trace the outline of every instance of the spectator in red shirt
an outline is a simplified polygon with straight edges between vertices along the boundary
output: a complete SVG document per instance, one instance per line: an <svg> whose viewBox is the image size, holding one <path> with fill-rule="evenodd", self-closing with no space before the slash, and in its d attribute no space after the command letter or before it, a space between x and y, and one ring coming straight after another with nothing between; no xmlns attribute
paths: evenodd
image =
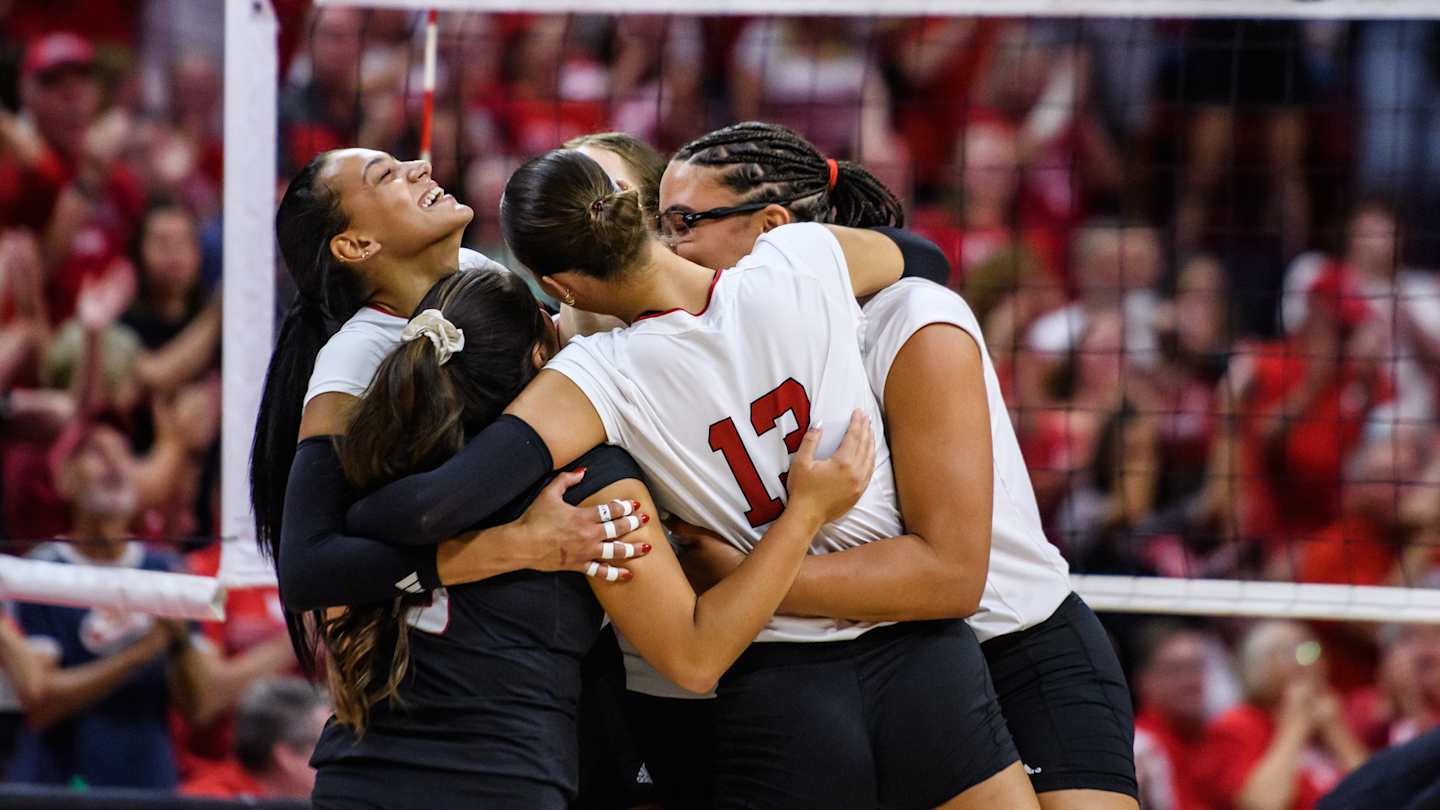
<svg viewBox="0 0 1440 810"><path fill-rule="evenodd" d="M32 229L40 239L46 270L50 322L58 322L70 316L83 281L104 271L123 251L123 246L142 205L137 181L117 160L130 132L129 120L121 110L101 117L100 87L94 70L95 54L89 42L71 33L54 33L31 42L23 59L21 85L22 108L19 117L0 111L0 226L21 225Z"/></svg>
<svg viewBox="0 0 1440 810"><path fill-rule="evenodd" d="M1151 629L1151 643L1137 670L1137 684L1140 701L1136 721L1135 751L1143 806L1150 810L1204 810L1207 806L1201 799L1195 768L1203 746L1206 720L1206 675L1209 641L1200 631L1166 623Z"/></svg>
<svg viewBox="0 0 1440 810"><path fill-rule="evenodd" d="M1415 542L1412 533L1420 527L1407 526L1402 519L1406 483L1415 480L1421 471L1421 453L1426 444L1419 428L1409 428L1375 437L1362 446L1348 463L1341 492L1343 513L1329 526L1300 543L1299 582L1363 585L1407 585L1405 567L1400 564L1403 550ZM1378 654L1374 626L1357 622L1319 622L1314 629L1330 654L1330 683L1345 695L1375 682Z"/></svg>
<svg viewBox="0 0 1440 810"><path fill-rule="evenodd" d="M1347 715L1353 728L1373 750L1403 744L1440 726L1440 626L1425 624L1388 626L1381 630L1383 647L1377 685L1359 689L1347 701Z"/></svg>
<svg viewBox="0 0 1440 810"><path fill-rule="evenodd" d="M1223 384L1238 394L1240 468L1245 481L1241 534L1265 539L1272 578L1293 579L1299 572L1289 570L1289 558L1279 552L1340 518L1342 467L1360 444L1367 419L1376 407L1390 400L1393 389L1377 348L1383 343L1382 325L1370 317L1370 308L1339 273L1331 273L1312 286L1306 319L1290 338L1262 346L1232 364L1233 378Z"/></svg>
<svg viewBox="0 0 1440 810"><path fill-rule="evenodd" d="M181 786L184 795L221 798L308 799L314 786L315 772L308 761L330 714L330 707L311 684L296 678L275 678L255 683L240 701L235 718L235 757L201 774Z"/></svg>
<svg viewBox="0 0 1440 810"><path fill-rule="evenodd" d="M1311 810L1319 798L1364 761L1368 753L1345 724L1339 699L1327 686L1321 645L1305 627L1294 622L1268 621L1254 626L1242 641L1239 653L1241 678L1246 692L1246 702L1216 718L1209 726L1197 763L1198 781L1206 797L1217 810Z"/></svg>
<svg viewBox="0 0 1440 810"><path fill-rule="evenodd" d="M953 206L920 208L913 217L912 228L936 243L945 251L953 269L949 285L957 290L970 283L984 281L970 277L974 271L1003 250L1019 246L1033 255L1058 286L1062 281L1060 274L1062 245L1058 245L1055 231L1034 226L1018 203L1022 169L1019 162L1017 134L1013 127L995 116L977 115L963 134L958 143L959 177L958 201Z"/></svg>

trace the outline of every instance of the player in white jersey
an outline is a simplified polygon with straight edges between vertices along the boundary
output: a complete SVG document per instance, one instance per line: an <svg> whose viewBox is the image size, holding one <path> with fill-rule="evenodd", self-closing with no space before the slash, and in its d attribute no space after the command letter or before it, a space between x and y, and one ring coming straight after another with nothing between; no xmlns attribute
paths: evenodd
<svg viewBox="0 0 1440 810"><path fill-rule="evenodd" d="M606 438L626 447L646 471L660 504L680 515L722 526L738 549L751 548L784 500L784 469L801 436L818 419L835 424L854 408L876 411L860 355L860 314L854 296L875 292L901 275L905 259L890 235L804 224L775 232L732 270L713 272L677 257L649 235L635 193L619 191L591 158L563 149L535 159L518 170L508 185L500 214L510 248L558 299L628 321L631 327L570 343L511 405L507 418L480 433L463 452L439 468L386 486L352 507L348 523L391 543L447 535L482 518L529 480L519 470L543 474ZM773 624L720 682L715 802L719 807L1037 806L1004 727L974 635L963 623L951 621L878 627L880 622L794 619ZM817 534L812 551L827 554L900 533L883 461L858 509ZM966 690L935 681L936 671L969 673ZM511 475L495 474L502 460Z"/></svg>
<svg viewBox="0 0 1440 810"><path fill-rule="evenodd" d="M330 456L291 472L297 438L343 435L346 416L383 358L397 343L408 314L436 281L458 269L494 265L478 253L460 250L460 240L473 212L450 197L432 180L428 162L402 162L385 153L358 148L321 153L291 181L276 216L277 239L298 293L281 326L258 418L252 466L252 496L262 548L275 560L285 510L306 510L312 516L331 509L337 530L351 494L332 485L344 481L332 449L319 448ZM484 543L433 548L401 548L356 537L349 546L317 544L313 564L330 576L310 577L281 589L284 598L310 604L363 604L448 584L460 584L523 568L587 571L590 561L602 557L606 531L595 510L580 510L546 499L549 509L536 509L524 517L524 532L511 525L487 532ZM300 661L309 663L312 654L299 614L286 614ZM310 498L287 503L287 485L311 494ZM386 577L356 577L363 564L365 572L388 571ZM597 561L596 574L607 575L612 561Z"/></svg>
<svg viewBox="0 0 1440 810"><path fill-rule="evenodd" d="M906 525L925 540L876 543L854 551L809 559L780 612L899 620L965 615L981 640L1007 722L1042 804L1047 808L1134 808L1133 711L1119 662L1093 612L1069 589L1067 565L1044 536L1029 478L977 320L961 298L940 286L904 280L880 292L864 306L866 372L885 413ZM791 131L765 124L741 124L708 134L681 148L667 169L660 190L660 222L678 253L707 266L725 267L747 252L756 238L788 222L816 219L852 225L876 225L877 208L825 206L821 192L837 179L831 163ZM736 562L723 546L700 541L691 553L691 568L708 567L711 580ZM991 456L992 465L965 463L976 457ZM744 216L709 216L738 208Z"/></svg>

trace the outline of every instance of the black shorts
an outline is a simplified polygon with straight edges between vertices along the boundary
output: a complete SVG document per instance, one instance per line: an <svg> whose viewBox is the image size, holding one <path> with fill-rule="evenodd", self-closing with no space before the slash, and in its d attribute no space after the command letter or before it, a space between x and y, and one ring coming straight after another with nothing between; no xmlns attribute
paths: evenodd
<svg viewBox="0 0 1440 810"><path fill-rule="evenodd" d="M612 627L606 627L582 662L582 688L578 720L580 762L579 773L579 794L571 810L620 810L656 801L656 790L645 762L636 745L626 704L625 673L622 656Z"/></svg>
<svg viewBox="0 0 1440 810"><path fill-rule="evenodd" d="M1134 716L1127 683L1114 649L1097 617L1078 595L1072 593L1050 617L1034 627L988 640L982 646L1007 724L1036 793L1073 789L1091 789L1124 794L1138 799L1133 750Z"/></svg>
<svg viewBox="0 0 1440 810"><path fill-rule="evenodd" d="M625 715L654 791L653 798L668 810L701 810L712 806L711 794L716 700L658 697L629 691L625 698Z"/></svg>
<svg viewBox="0 0 1440 810"><path fill-rule="evenodd" d="M419 768L380 760L354 759L324 764L318 768L311 803L313 810L407 810L424 807L428 810L471 810L478 808L501 810L565 810L568 804L565 794L559 787L526 779Z"/></svg>
<svg viewBox="0 0 1440 810"><path fill-rule="evenodd" d="M969 627L959 620L903 623L873 630L850 642L754 643L723 678L717 690L714 773L715 807L722 808L930 808L941 804L1016 762L1018 758L999 707L981 649Z"/></svg>

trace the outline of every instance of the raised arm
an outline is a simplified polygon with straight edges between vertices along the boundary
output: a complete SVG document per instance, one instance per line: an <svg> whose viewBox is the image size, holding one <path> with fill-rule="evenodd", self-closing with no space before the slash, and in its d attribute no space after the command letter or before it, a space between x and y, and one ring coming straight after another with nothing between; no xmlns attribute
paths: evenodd
<svg viewBox="0 0 1440 810"><path fill-rule="evenodd" d="M624 588L598 580L591 580L598 598L619 630L656 669L679 686L694 692L707 692L770 620L805 557L812 539L823 524L845 514L862 495L874 470L874 432L858 410L852 417L845 439L829 460L816 461L813 456L820 437L818 428L808 432L789 470L789 500L785 511L772 523L747 559L724 581L697 598L661 530L654 524L643 526L634 538L655 548L650 557L632 564L640 576ZM654 510L647 488L637 480L624 480L599 491L591 500L633 499L639 501L642 509Z"/></svg>
<svg viewBox="0 0 1440 810"><path fill-rule="evenodd" d="M545 369L513 401L503 416L480 432L462 451L436 469L394 481L355 503L345 519L348 530L391 543L432 545L481 524L552 470L564 467L606 439L605 429L596 410L584 393L564 375Z"/></svg>

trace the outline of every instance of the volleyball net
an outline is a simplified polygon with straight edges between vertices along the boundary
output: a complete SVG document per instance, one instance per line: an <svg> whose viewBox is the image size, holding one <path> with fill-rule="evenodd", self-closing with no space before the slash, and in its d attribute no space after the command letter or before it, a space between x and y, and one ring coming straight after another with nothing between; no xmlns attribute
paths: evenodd
<svg viewBox="0 0 1440 810"><path fill-rule="evenodd" d="M1428 215L1440 200L1440 154L1432 134L1440 120L1440 9L1426 0L1119 0L982 2L978 0L835 0L823 6L801 0L696 0L682 9L656 0L478 0L323 2L304 15L277 19L269 3L232 0L226 3L224 369L222 528L226 541L218 588L274 584L269 565L255 555L246 484L249 446L277 305L291 293L261 268L276 267L271 230L275 183L321 150L354 143L407 156L428 152L438 181L477 210L466 243L505 261L496 208L505 177L525 158L589 131L624 129L667 151L714 127L749 118L789 124L831 156L860 160L902 197L911 227L939 243L956 267L951 281L981 317L1051 537L1073 566L1077 590L1097 609L1127 612L1440 622L1435 555L1440 509L1436 414L1440 324L1440 241ZM151 607L195 618L216 599L211 584L175 580L185 599Z"/></svg>

